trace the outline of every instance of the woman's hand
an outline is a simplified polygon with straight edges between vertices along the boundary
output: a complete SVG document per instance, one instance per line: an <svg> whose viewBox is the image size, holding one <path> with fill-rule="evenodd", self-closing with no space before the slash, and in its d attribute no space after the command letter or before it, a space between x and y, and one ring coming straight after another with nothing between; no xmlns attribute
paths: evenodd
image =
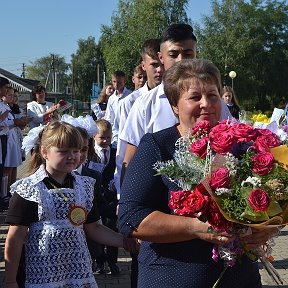
<svg viewBox="0 0 288 288"><path fill-rule="evenodd" d="M135 238L123 238L123 247L126 251L130 251L129 252L134 254L138 252L140 247L140 242L141 244L140 240L139 240Z"/></svg>
<svg viewBox="0 0 288 288"><path fill-rule="evenodd" d="M208 222L201 222L201 221L197 219L199 222L199 231L198 231L195 233L199 239L215 244L220 245L224 245L234 240L235 238L235 236L231 234L224 232L218 232L212 229Z"/></svg>
<svg viewBox="0 0 288 288"><path fill-rule="evenodd" d="M278 235L279 231L278 227L266 227L264 228L251 228L252 232L251 234L242 236L241 239L244 245L246 245L249 249L258 247L265 244L268 240Z"/></svg>
<svg viewBox="0 0 288 288"><path fill-rule="evenodd" d="M47 110L48 114L50 114L57 110L59 108L58 104L56 104L52 106Z"/></svg>

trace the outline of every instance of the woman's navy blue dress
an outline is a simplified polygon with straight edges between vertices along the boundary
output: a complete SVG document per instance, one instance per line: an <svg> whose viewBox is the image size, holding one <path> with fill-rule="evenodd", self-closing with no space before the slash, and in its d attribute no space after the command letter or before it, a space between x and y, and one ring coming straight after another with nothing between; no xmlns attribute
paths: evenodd
<svg viewBox="0 0 288 288"><path fill-rule="evenodd" d="M171 215L168 205L169 195L169 191L181 190L177 185L170 182L167 178L160 176L155 176L156 172L152 166L158 161L165 161L173 159L175 148L175 143L180 136L176 127L172 127L152 134L146 134L142 139L135 155L129 165L127 170L121 191L119 214L120 231L127 236L131 233L131 230L136 228L142 220L152 212L157 210ZM165 244L153 243L145 241L142 242L138 257L139 267L138 288L162 287L181 288L211 288L218 278L224 268L222 261L216 262L212 261L212 244L198 239L189 241ZM219 284L219 288L223 287L244 288L255 288L262 287L261 280L257 263L254 263L247 258L243 257L242 265L238 264L231 268L228 268Z"/></svg>

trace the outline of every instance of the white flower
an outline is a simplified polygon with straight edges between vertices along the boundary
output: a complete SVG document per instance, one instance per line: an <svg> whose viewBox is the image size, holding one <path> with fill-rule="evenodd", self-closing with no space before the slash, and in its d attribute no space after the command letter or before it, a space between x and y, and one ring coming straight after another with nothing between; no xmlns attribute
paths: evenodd
<svg viewBox="0 0 288 288"><path fill-rule="evenodd" d="M223 194L230 194L230 195L232 194L232 190L227 188L217 188L215 192L215 194L219 196Z"/></svg>
<svg viewBox="0 0 288 288"><path fill-rule="evenodd" d="M242 181L241 185L242 187L246 184L244 183L249 183L253 185L253 187L259 187L261 183L261 182L260 178L256 177L253 177L249 176L246 180Z"/></svg>

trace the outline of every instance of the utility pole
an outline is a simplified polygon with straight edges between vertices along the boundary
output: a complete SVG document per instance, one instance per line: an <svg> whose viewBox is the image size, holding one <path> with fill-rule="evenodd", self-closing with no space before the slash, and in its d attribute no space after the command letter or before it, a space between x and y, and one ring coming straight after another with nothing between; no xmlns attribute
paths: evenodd
<svg viewBox="0 0 288 288"><path fill-rule="evenodd" d="M22 66L22 72L21 77L24 78L25 78L25 63L23 63Z"/></svg>

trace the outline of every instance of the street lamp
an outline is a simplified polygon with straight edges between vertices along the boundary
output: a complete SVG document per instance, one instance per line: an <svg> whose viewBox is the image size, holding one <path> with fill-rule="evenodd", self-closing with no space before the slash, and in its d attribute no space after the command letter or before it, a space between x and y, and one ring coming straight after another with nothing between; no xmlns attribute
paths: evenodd
<svg viewBox="0 0 288 288"><path fill-rule="evenodd" d="M230 71L229 74L229 76L232 80L232 90L233 88L233 81L234 79L237 75L235 71Z"/></svg>

